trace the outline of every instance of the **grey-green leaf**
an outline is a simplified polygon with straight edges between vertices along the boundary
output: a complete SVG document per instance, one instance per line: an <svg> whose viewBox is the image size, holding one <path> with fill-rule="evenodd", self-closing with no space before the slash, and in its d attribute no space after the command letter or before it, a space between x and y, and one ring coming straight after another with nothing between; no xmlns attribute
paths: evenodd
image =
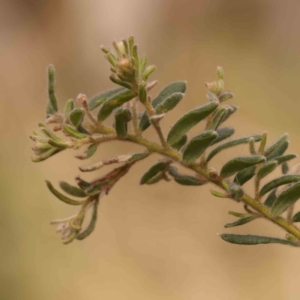
<svg viewBox="0 0 300 300"><path fill-rule="evenodd" d="M253 216L247 216L249 217L245 217L238 220L234 222L225 224L225 228L227 228L239 226L246 224L254 220L256 218Z"/></svg>
<svg viewBox="0 0 300 300"><path fill-rule="evenodd" d="M288 155L279 156L272 159L273 160L277 161L278 165L279 165L295 158L297 158L297 155L293 154L286 154Z"/></svg>
<svg viewBox="0 0 300 300"><path fill-rule="evenodd" d="M83 155L76 155L75 157L82 160L87 159L91 157L95 154L97 150L98 144L91 144L86 150Z"/></svg>
<svg viewBox="0 0 300 300"><path fill-rule="evenodd" d="M262 187L262 188L259 195L262 196L269 192L270 191L282 185L293 183L300 181L300 175L285 175L271 181Z"/></svg>
<svg viewBox="0 0 300 300"><path fill-rule="evenodd" d="M281 144L283 144L286 140L288 136L288 134L286 133L283 135L274 143L264 151L264 155L267 157L270 157L271 154L281 146ZM279 156L283 154L283 153L276 155Z"/></svg>
<svg viewBox="0 0 300 300"><path fill-rule="evenodd" d="M71 112L69 117L72 124L77 128L80 126L84 118L85 114L85 110L80 108L76 108Z"/></svg>
<svg viewBox="0 0 300 300"><path fill-rule="evenodd" d="M188 131L202 120L204 119L218 107L218 102L211 102L207 104L190 111L184 115L174 124L169 133L167 139L168 143L171 145L175 143L181 139L183 135L185 135Z"/></svg>
<svg viewBox="0 0 300 300"><path fill-rule="evenodd" d="M235 177L234 182L239 183L237 184L242 185L244 184L252 178L255 174L256 170L256 166L252 166L250 167L245 169L237 173Z"/></svg>
<svg viewBox="0 0 300 300"><path fill-rule="evenodd" d="M113 110L119 107L125 103L129 101L135 97L135 95L133 92L126 90L126 91L117 95L107 99L103 104L99 111L98 116L98 121L103 121L107 118L109 117Z"/></svg>
<svg viewBox="0 0 300 300"><path fill-rule="evenodd" d="M82 240L89 236L94 230L96 225L97 219L98 207L99 201L95 201L93 205L93 210L90 222L86 229L79 233L76 237L77 240Z"/></svg>
<svg viewBox="0 0 300 300"><path fill-rule="evenodd" d="M292 246L298 246L297 244L290 241L277 238L262 236L252 235L248 235L228 234L221 234L220 236L224 241L235 244L244 245L250 245L267 244L274 243L287 245Z"/></svg>
<svg viewBox="0 0 300 300"><path fill-rule="evenodd" d="M277 165L277 161L269 161L262 165L262 166L259 170L257 174L258 179L261 179L265 177L269 174L276 168L278 164Z"/></svg>
<svg viewBox="0 0 300 300"><path fill-rule="evenodd" d="M124 92L128 90L127 89L122 87L120 88L118 88L106 91L101 93L94 96L90 99L88 104L89 108L89 110L93 110L99 106L105 101L109 98L116 95Z"/></svg>
<svg viewBox="0 0 300 300"><path fill-rule="evenodd" d="M177 183L182 185L189 186L199 186L204 184L207 182L202 181L195 177L189 175L181 174L178 172L177 168L172 166L173 167L170 167L168 171L169 173L174 179Z"/></svg>
<svg viewBox="0 0 300 300"><path fill-rule="evenodd" d="M279 145L278 146L274 151L267 156L267 160L277 159L275 158L279 157L284 154L284 153L287 149L289 145L289 141L285 141Z"/></svg>
<svg viewBox="0 0 300 300"><path fill-rule="evenodd" d="M140 181L140 184L144 184L146 183L160 172L165 171L167 167L169 164L169 162L163 161L161 162L159 162L152 166L142 177Z"/></svg>
<svg viewBox="0 0 300 300"><path fill-rule="evenodd" d="M235 129L231 127L225 127L223 128L217 129L216 131L218 135L217 138L209 145L211 146L224 140L228 138L234 134L235 133Z"/></svg>
<svg viewBox="0 0 300 300"><path fill-rule="evenodd" d="M47 114L51 114L51 115L55 114L58 110L58 106L54 88L55 74L55 70L53 65L49 65L48 70L48 98L49 100L47 110Z"/></svg>
<svg viewBox="0 0 300 300"><path fill-rule="evenodd" d="M166 86L152 102L152 106L155 108L159 106L161 104L168 98L175 93L185 93L186 89L186 82L182 81L178 81L170 84ZM140 130L143 131L147 129L151 124L147 112L145 111L142 116L139 125ZM161 113L155 112L159 115Z"/></svg>
<svg viewBox="0 0 300 300"><path fill-rule="evenodd" d="M238 107L233 105L230 105L228 106L229 108L226 113L221 120L220 123L221 124L223 123L237 111Z"/></svg>
<svg viewBox="0 0 300 300"><path fill-rule="evenodd" d="M179 140L175 143L171 145L172 148L178 151L186 144L187 140L188 140L187 135L183 135L180 140Z"/></svg>
<svg viewBox="0 0 300 300"><path fill-rule="evenodd" d="M221 177L226 178L242 170L257 164L265 162L265 157L263 156L258 155L254 155L252 156L247 156L239 157L232 159L225 164L222 168L220 173Z"/></svg>
<svg viewBox="0 0 300 300"><path fill-rule="evenodd" d="M272 207L271 210L274 215L277 216L281 214L289 207L295 203L300 197L300 184L299 182L282 192L274 202Z"/></svg>
<svg viewBox="0 0 300 300"><path fill-rule="evenodd" d="M206 160L207 162L209 161L216 155L220 152L226 149L237 146L238 145L245 144L249 143L250 138L253 138L255 142L257 142L261 140L261 135L253 135L255 136L250 136L233 140L220 145L210 152Z"/></svg>
<svg viewBox="0 0 300 300"><path fill-rule="evenodd" d="M176 105L180 102L183 97L184 94L182 93L174 93L157 106L155 110L157 115L166 113L176 107Z"/></svg>
<svg viewBox="0 0 300 300"><path fill-rule="evenodd" d="M223 107L219 109L213 114L213 116L211 122L208 128L208 129L212 130L216 130L220 124L222 119L223 119L224 115L227 113L227 109Z"/></svg>
<svg viewBox="0 0 300 300"><path fill-rule="evenodd" d="M84 201L80 201L72 199L69 199L71 198L65 196L55 189L52 184L48 181L46 181L47 186L48 188L52 193L54 195L60 200L65 203L72 205L81 205L85 202Z"/></svg>
<svg viewBox="0 0 300 300"><path fill-rule="evenodd" d="M127 133L127 126L128 122L132 119L132 116L130 111L128 108L124 108L122 107L115 111L115 128L116 132L119 137L126 137Z"/></svg>
<svg viewBox="0 0 300 300"><path fill-rule="evenodd" d="M64 124L63 126L63 130L71 136L77 139L82 139L88 137L88 135L83 133L81 133L74 129L69 125L68 124Z"/></svg>
<svg viewBox="0 0 300 300"><path fill-rule="evenodd" d="M277 198L276 193L276 189L274 190L269 194L264 203L264 205L270 208L270 206L271 208L273 204Z"/></svg>
<svg viewBox="0 0 300 300"><path fill-rule="evenodd" d="M220 103L221 102L223 102L233 98L235 96L230 92L226 92L228 93L225 93L219 96Z"/></svg>
<svg viewBox="0 0 300 300"><path fill-rule="evenodd" d="M183 154L182 159L184 163L189 164L194 162L197 158L201 156L201 155L205 150L212 142L215 138L216 139L217 135L216 131L210 130L208 130L191 139L190 141L183 150Z"/></svg>
<svg viewBox="0 0 300 300"><path fill-rule="evenodd" d="M66 182L62 181L61 180L60 185L61 189L68 194L73 196L82 198L87 196L85 192L81 189L77 187L73 186Z"/></svg>
<svg viewBox="0 0 300 300"><path fill-rule="evenodd" d="M73 109L74 109L75 103L74 105L74 101L73 99L69 99L66 104L64 112L64 115L65 119L69 119L70 114Z"/></svg>
<svg viewBox="0 0 300 300"><path fill-rule="evenodd" d="M300 212L296 213L293 217L293 222L300 222Z"/></svg>

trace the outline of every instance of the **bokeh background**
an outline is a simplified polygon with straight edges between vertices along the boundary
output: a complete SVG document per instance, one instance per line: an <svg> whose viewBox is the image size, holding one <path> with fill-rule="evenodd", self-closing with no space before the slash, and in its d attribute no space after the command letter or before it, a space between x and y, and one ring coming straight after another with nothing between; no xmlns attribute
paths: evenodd
<svg viewBox="0 0 300 300"><path fill-rule="evenodd" d="M159 299L163 300L226 299L284 299L295 300L300 298L299 280L300 256L299 250L277 245L249 247L240 247L225 243L216 234L225 231L222 225L234 219L226 211L242 209L237 204L210 196L209 187L197 188L185 188L172 183L139 187L139 178L156 157L141 163L113 189L109 196L102 199L96 231L87 240L63 246L48 221L73 214L72 209L56 200L46 189L44 181L73 180L80 164L70 151L39 164L30 162L32 144L28 137L38 122L43 121L46 101L46 68L49 63L55 64L57 74L57 92L62 108L66 100L82 92L89 96L113 86L108 79L108 65L100 50L100 45L110 45L111 41L134 35L142 53L148 53L149 62L158 66L155 76L160 82L152 94L156 94L165 84L179 79L188 80L188 89L185 100L162 121L167 129L183 112L206 102L204 82L214 80L216 67L222 65L226 73L226 88L235 93L233 104L240 106L240 111L227 123L237 127L237 135L260 133L267 129L271 140L286 132L290 132L291 152L300 152L299 118L300 112L299 89L300 65L300 6L297 0L201 0L197 1L169 0L84 0L0 0L0 135L1 139L0 158L0 220L1 236L0 299L7 300L24 299L89 299ZM231 229L226 232L268 234L282 237L282 231L265 221L257 221L241 228ZM115 143L102 146L93 161L114 154L135 151L135 146ZM245 153L244 146L213 160L218 169L232 154ZM150 129L147 136L155 138Z"/></svg>

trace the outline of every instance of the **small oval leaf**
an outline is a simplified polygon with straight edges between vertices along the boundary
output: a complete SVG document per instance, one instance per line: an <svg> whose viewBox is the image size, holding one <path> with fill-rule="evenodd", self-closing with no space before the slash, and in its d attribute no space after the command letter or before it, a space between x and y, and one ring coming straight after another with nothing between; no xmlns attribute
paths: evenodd
<svg viewBox="0 0 300 300"><path fill-rule="evenodd" d="M225 127L223 128L217 129L216 131L218 135L217 138L209 145L211 146L217 143L221 142L221 141L226 139L233 135L235 133L235 129L231 127Z"/></svg>
<svg viewBox="0 0 300 300"><path fill-rule="evenodd" d="M300 181L300 175L285 175L275 179L263 186L261 190L259 195L262 196L264 195L270 191L282 185L293 183Z"/></svg>
<svg viewBox="0 0 300 300"><path fill-rule="evenodd" d="M210 152L206 160L207 162L211 160L214 156L218 154L219 152L229 148L234 147L238 145L249 143L250 138L253 138L255 142L257 142L261 140L261 135L253 135L255 136L250 136L229 141L221 145L220 145Z"/></svg>
<svg viewBox="0 0 300 300"><path fill-rule="evenodd" d="M252 166L260 163L265 162L265 156L255 155L254 156L250 156L238 157L231 160L226 163L222 168L220 173L221 177L226 178L242 170Z"/></svg>
<svg viewBox="0 0 300 300"><path fill-rule="evenodd" d="M293 217L293 222L300 222L300 212L296 213Z"/></svg>
<svg viewBox="0 0 300 300"><path fill-rule="evenodd" d="M253 216L247 216L249 217L245 217L238 220L234 222L225 224L225 226L223 227L227 228L239 226L246 224L254 220L255 219L257 218Z"/></svg>
<svg viewBox="0 0 300 300"><path fill-rule="evenodd" d="M182 185L189 186L199 186L204 184L207 182L202 181L195 177L188 175L180 174L177 169L176 167L170 167L168 171L169 173L174 179L177 183Z"/></svg>
<svg viewBox="0 0 300 300"><path fill-rule="evenodd" d="M168 166L170 162L162 161L163 162L159 162L152 166L142 177L140 181L140 183L141 185L146 183L160 172L165 171Z"/></svg>
<svg viewBox="0 0 300 300"><path fill-rule="evenodd" d="M181 139L183 135L185 135L188 131L202 120L204 119L218 107L218 102L211 102L207 104L190 111L181 117L174 125L171 129L168 135L167 140L170 145L174 144L175 143Z"/></svg>
<svg viewBox="0 0 300 300"><path fill-rule="evenodd" d="M265 177L269 174L276 168L278 164L277 165L277 161L269 161L262 165L262 166L259 170L257 174L257 178L260 179L264 178Z"/></svg>
<svg viewBox="0 0 300 300"><path fill-rule="evenodd" d="M86 150L83 154L84 155L76 155L75 157L82 160L87 159L91 157L95 154L97 150L98 144L91 144Z"/></svg>
<svg viewBox="0 0 300 300"><path fill-rule="evenodd" d="M278 140L264 151L264 155L267 157L270 157L273 152L276 150L278 151L278 149L286 140L288 136L288 135L286 132L285 134L281 136ZM282 155L285 150L282 153L277 155L278 156ZM274 158L275 156L272 155Z"/></svg>
<svg viewBox="0 0 300 300"><path fill-rule="evenodd" d="M130 110L127 108L119 108L115 113L115 128L116 132L119 137L126 137L127 135L127 124L132 118L132 116Z"/></svg>
<svg viewBox="0 0 300 300"><path fill-rule="evenodd" d="M155 108L156 114L164 114L176 107L176 106L181 100L182 99L184 94L180 93L175 93L173 94L167 98Z"/></svg>
<svg viewBox="0 0 300 300"><path fill-rule="evenodd" d="M64 112L64 116L66 120L67 119L68 121L71 111L73 111L74 107L75 106L74 101L73 99L69 99L66 104Z"/></svg>
<svg viewBox="0 0 300 300"><path fill-rule="evenodd" d="M250 167L245 169L237 173L235 177L234 182L235 182L242 186L244 184L251 179L255 175L256 171L256 166L252 166Z"/></svg>
<svg viewBox="0 0 300 300"><path fill-rule="evenodd" d="M85 197L87 196L85 192L81 189L77 187L73 186L66 182L62 181L61 180L60 185L61 189L68 194L77 197Z"/></svg>
<svg viewBox="0 0 300 300"><path fill-rule="evenodd" d="M201 156L201 155L205 150L212 142L217 137L217 133L216 132L212 130L208 130L191 139L191 140L186 146L183 150L183 154L182 159L184 163L189 164L194 162L197 158Z"/></svg>
<svg viewBox="0 0 300 300"><path fill-rule="evenodd" d="M227 109L223 107L223 108L218 109L213 115L210 125L208 127L209 130L216 130L220 124L222 119L223 119L224 115L227 113Z"/></svg>
<svg viewBox="0 0 300 300"><path fill-rule="evenodd" d="M223 240L228 242L230 243L242 245L250 245L267 244L274 243L287 245L292 246L298 246L297 244L290 241L277 238L261 236L253 235L248 235L228 234L221 234L220 236Z"/></svg>
<svg viewBox="0 0 300 300"><path fill-rule="evenodd" d="M271 208L274 202L277 198L276 193L276 189L274 190L269 194L264 203L264 205L270 208L270 206Z"/></svg>
<svg viewBox="0 0 300 300"><path fill-rule="evenodd" d="M188 140L187 135L183 135L180 140L179 140L175 143L171 145L172 148L178 151L186 144L187 140Z"/></svg>
<svg viewBox="0 0 300 300"><path fill-rule="evenodd" d="M84 118L85 114L85 110L80 108L76 108L71 112L69 117L72 124L77 128L80 126Z"/></svg>
<svg viewBox="0 0 300 300"><path fill-rule="evenodd" d="M281 214L289 207L295 203L300 197L300 183L299 183L294 184L294 185L282 192L274 202L271 210L274 215L277 216Z"/></svg>
<svg viewBox="0 0 300 300"><path fill-rule="evenodd" d="M152 102L152 106L155 108L159 106L162 102L173 94L176 93L185 93L186 89L186 82L182 81L178 81L170 84L166 86ZM145 111L142 116L139 125L140 130L143 131L147 129L151 124L147 112Z"/></svg>
<svg viewBox="0 0 300 300"><path fill-rule="evenodd" d="M278 165L279 165L295 158L297 158L297 155L293 154L286 154L288 155L279 156L272 159L276 161L277 161Z"/></svg>
<svg viewBox="0 0 300 300"><path fill-rule="evenodd" d="M63 126L63 130L68 134L73 137L77 139L82 139L88 137L88 135L83 133L81 133L76 130L72 128L73 127L67 124L64 124Z"/></svg>

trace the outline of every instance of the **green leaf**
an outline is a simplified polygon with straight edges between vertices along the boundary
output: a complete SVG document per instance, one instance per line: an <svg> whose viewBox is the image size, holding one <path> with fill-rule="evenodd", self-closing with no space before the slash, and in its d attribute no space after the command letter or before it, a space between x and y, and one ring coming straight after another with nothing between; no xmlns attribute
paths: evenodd
<svg viewBox="0 0 300 300"><path fill-rule="evenodd" d="M288 245L297 247L297 244L290 241L277 238L253 235L247 235L227 234L221 234L220 236L223 240L228 242L230 243L242 245L250 245L267 244L274 243Z"/></svg>
<svg viewBox="0 0 300 300"><path fill-rule="evenodd" d="M247 216L249 217L245 217L238 220L234 222L225 224L225 228L227 228L239 226L246 224L254 220L256 218L253 216Z"/></svg>
<svg viewBox="0 0 300 300"><path fill-rule="evenodd" d="M86 134L81 133L74 129L69 125L68 124L64 124L63 126L63 130L68 134L73 137L77 139L82 139L88 137L88 135Z"/></svg>
<svg viewBox="0 0 300 300"><path fill-rule="evenodd" d="M85 230L81 231L76 237L77 240L82 240L89 236L94 230L96 225L99 201L95 201L93 204L93 210L90 222L88 226L87 226Z"/></svg>
<svg viewBox="0 0 300 300"><path fill-rule="evenodd" d="M128 159L127 163L133 163L145 158L148 156L149 156L150 153L135 153L137 154L133 154L129 160Z"/></svg>
<svg viewBox="0 0 300 300"><path fill-rule="evenodd" d="M48 188L51 192L54 195L60 200L65 203L72 205L81 205L85 202L84 201L80 201L72 199L69 198L65 196L55 189L52 184L48 181L46 181L47 186Z"/></svg>
<svg viewBox="0 0 300 300"><path fill-rule="evenodd" d="M77 128L80 126L84 118L85 114L85 110L81 108L76 108L70 113L70 117L69 117L72 124Z"/></svg>
<svg viewBox="0 0 300 300"><path fill-rule="evenodd" d="M242 170L252 166L266 161L264 156L256 155L252 155L254 156L247 156L239 157L232 159L225 164L222 168L220 173L221 177L226 178Z"/></svg>
<svg viewBox="0 0 300 300"><path fill-rule="evenodd" d="M270 206L271 208L274 202L277 198L276 193L276 189L274 190L269 194L264 203L264 205L270 208Z"/></svg>
<svg viewBox="0 0 300 300"><path fill-rule="evenodd" d="M97 150L98 144L91 144L86 150L83 155L76 155L75 157L82 160L87 159L91 157L95 154Z"/></svg>
<svg viewBox="0 0 300 300"><path fill-rule="evenodd" d="M125 103L129 101L135 97L135 94L130 91L126 90L125 92L119 95L117 95L106 100L103 104L99 111L98 116L98 121L103 121L107 118L109 117L113 110L119 107Z"/></svg>
<svg viewBox="0 0 300 300"><path fill-rule="evenodd" d="M49 158L62 150L55 148L50 148L52 149L47 150L41 154L31 160L34 162L40 162L45 160Z"/></svg>
<svg viewBox="0 0 300 300"><path fill-rule="evenodd" d="M228 198L228 195L226 195L218 191L212 190L210 191L213 196L220 198Z"/></svg>
<svg viewBox="0 0 300 300"><path fill-rule="evenodd" d="M75 104L74 105L74 101L73 99L69 99L66 104L64 112L64 116L66 120L67 119L68 121L71 112L74 108Z"/></svg>
<svg viewBox="0 0 300 300"><path fill-rule="evenodd" d="M219 99L221 103L228 100L233 98L234 96L232 93L228 92L226 93L225 93L220 96L219 95Z"/></svg>
<svg viewBox="0 0 300 300"><path fill-rule="evenodd" d="M130 111L128 108L124 108L122 107L118 109L117 109L115 113L115 128L116 132L119 137L126 137L127 133L127 124L132 118L132 116Z"/></svg>
<svg viewBox="0 0 300 300"><path fill-rule="evenodd" d="M274 151L267 156L267 160L269 160L276 159L276 158L281 156L287 149L289 145L289 141L285 141L277 147Z"/></svg>
<svg viewBox="0 0 300 300"><path fill-rule="evenodd" d="M296 213L293 217L293 222L300 222L300 212Z"/></svg>
<svg viewBox="0 0 300 300"><path fill-rule="evenodd" d="M269 192L270 191L282 185L293 183L300 181L300 175L285 175L271 181L262 187L262 188L259 195L262 196Z"/></svg>
<svg viewBox="0 0 300 300"><path fill-rule="evenodd" d="M221 142L221 141L226 139L233 135L235 133L235 129L231 127L225 127L223 128L217 129L216 131L218 135L217 138L209 145L211 146L217 143Z"/></svg>
<svg viewBox="0 0 300 300"><path fill-rule="evenodd" d="M264 178L266 176L272 172L277 166L277 161L269 161L262 165L262 166L259 170L257 174L257 178L260 179Z"/></svg>
<svg viewBox="0 0 300 300"><path fill-rule="evenodd" d="M282 171L282 174L287 174L289 171L289 167L287 163L285 162L284 162L281 167Z"/></svg>
<svg viewBox="0 0 300 300"><path fill-rule="evenodd" d="M272 158L276 156L271 155L276 149L278 152L278 149L286 140L288 136L288 134L286 133L280 137L277 141L264 151L264 155L267 157L271 157ZM277 155L278 156L282 155L285 150L283 152Z"/></svg>
<svg viewBox="0 0 300 300"><path fill-rule="evenodd" d="M176 105L180 102L184 95L183 93L175 93L173 94L167 98L155 108L156 114L162 114L166 113L176 107Z"/></svg>
<svg viewBox="0 0 300 300"><path fill-rule="evenodd" d="M216 155L220 152L226 149L237 146L238 145L245 144L249 143L250 138L253 138L255 142L257 142L261 140L261 135L253 135L255 136L250 136L233 140L220 145L210 152L206 160L207 162L209 161Z"/></svg>
<svg viewBox="0 0 300 300"><path fill-rule="evenodd" d="M182 185L189 186L197 186L205 184L207 182L201 181L198 178L188 175L181 174L179 173L177 168L175 167L170 167L168 171L169 173L174 179L177 183Z"/></svg>
<svg viewBox="0 0 300 300"><path fill-rule="evenodd" d="M282 192L274 202L272 207L271 210L274 215L277 216L281 214L289 207L295 203L300 197L300 184L299 182Z"/></svg>
<svg viewBox="0 0 300 300"><path fill-rule="evenodd" d="M279 156L272 159L273 160L277 161L278 165L279 165L295 158L297 158L297 155L293 154L286 154L288 155Z"/></svg>
<svg viewBox="0 0 300 300"><path fill-rule="evenodd" d="M141 185L146 183L160 172L165 171L168 166L170 162L158 162L149 169L142 177L140 181L140 183Z"/></svg>
<svg viewBox="0 0 300 300"><path fill-rule="evenodd" d="M182 159L184 163L189 164L193 163L197 158L201 156L201 155L217 136L216 132L212 130L208 130L191 139L189 143L187 144L183 150L183 154Z"/></svg>
<svg viewBox="0 0 300 300"><path fill-rule="evenodd" d="M190 111L181 117L174 125L171 129L168 135L167 140L170 145L171 145L179 141L188 131L202 120L204 119L218 107L218 102L211 102L207 104Z"/></svg>
<svg viewBox="0 0 300 300"><path fill-rule="evenodd" d="M237 111L238 107L233 105L230 105L228 106L229 108L226 113L223 117L221 121L220 122L221 125L223 123Z"/></svg>
<svg viewBox="0 0 300 300"><path fill-rule="evenodd" d="M152 106L155 108L159 106L161 104L168 98L175 93L185 93L186 89L186 82L182 81L178 81L170 84L166 86L152 102ZM151 124L147 112L145 111L142 116L139 125L140 130L143 131L147 129Z"/></svg>
<svg viewBox="0 0 300 300"><path fill-rule="evenodd" d="M54 88L55 74L55 70L53 65L49 65L48 70L48 97L49 101L47 109L47 114L54 115L58 110L57 100L56 97Z"/></svg>
<svg viewBox="0 0 300 300"><path fill-rule="evenodd" d="M223 107L223 108L218 109L213 115L211 122L208 128L208 129L212 130L216 130L220 124L222 119L223 119L224 115L227 113L227 109Z"/></svg>
<svg viewBox="0 0 300 300"><path fill-rule="evenodd" d="M145 184L150 185L157 183L162 180L164 179L164 174L161 172L159 173L146 182Z"/></svg>
<svg viewBox="0 0 300 300"><path fill-rule="evenodd" d="M183 135L182 138L175 143L171 145L172 148L178 151L186 144L187 140L188 140L187 135Z"/></svg>
<svg viewBox="0 0 300 300"><path fill-rule="evenodd" d="M117 95L123 94L127 89L122 87L120 88L118 88L106 91L101 93L94 96L90 99L88 104L89 108L89 110L93 110L99 106L105 101L109 98L114 97Z"/></svg>
<svg viewBox="0 0 300 300"><path fill-rule="evenodd" d="M69 183L62 181L61 180L60 185L61 189L68 194L77 197L85 197L87 196L85 192L79 188L71 185Z"/></svg>
<svg viewBox="0 0 300 300"><path fill-rule="evenodd" d="M244 184L252 178L255 174L256 170L256 166L252 166L250 167L245 169L237 173L235 177L234 182L235 182L242 186Z"/></svg>

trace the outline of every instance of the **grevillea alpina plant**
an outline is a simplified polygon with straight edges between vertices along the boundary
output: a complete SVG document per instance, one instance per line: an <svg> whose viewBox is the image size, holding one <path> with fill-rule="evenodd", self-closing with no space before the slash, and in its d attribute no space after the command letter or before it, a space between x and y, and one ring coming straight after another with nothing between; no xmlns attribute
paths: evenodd
<svg viewBox="0 0 300 300"><path fill-rule="evenodd" d="M234 114L238 107L224 103L234 97L232 93L224 91L224 76L222 67L217 67L217 81L206 83L208 103L191 110L179 118L165 137L161 124L165 115L182 101L186 88L186 81L177 81L169 84L153 99L148 95L158 81L147 81L155 69L154 65L147 66L146 56L139 57L135 40L131 37L118 43L113 43L114 51L101 47L110 65L110 80L119 87L101 93L89 99L83 94L78 95L76 105L73 99L67 101L63 112L59 111L54 88L54 68L51 64L48 69L48 95L47 118L45 124L39 124L39 130L34 130L31 138L35 143L33 149L36 155L33 162L41 162L62 151L86 147L84 152L75 156L78 160L86 160L95 154L100 144L116 140L129 142L143 146L145 150L141 153L123 153L118 156L103 159L96 164L80 167L80 171L85 172L97 171L107 165L118 164L116 168L92 181L87 181L78 176L76 180L76 186L63 181L59 182L62 193L46 180L47 187L58 199L70 205L80 206L77 214L64 219L55 220L50 223L57 225L57 232L62 233L62 240L65 245L76 239L83 240L93 232L96 224L99 199L108 193L120 179L128 173L134 165L154 153L160 154L163 158L147 170L142 177L140 183L149 185L161 182L167 184L172 179L178 184L190 187L201 186L211 182L217 189L210 192L216 197L227 198L243 204L243 212L228 211L230 215L239 218L235 222L227 223L225 227L240 226L261 218L272 221L276 225L284 229L287 234L282 238L252 235L220 234L221 238L229 243L248 245L278 243L297 247L300 246L300 230L293 224L300 221L300 212L294 214L294 204L300 197L300 163L290 169L287 162L295 158L295 154L284 154L289 145L287 133L283 135L276 141L267 147L267 133L225 141L234 134L235 128L224 126L226 120ZM242 144L248 146L250 155L234 157L219 168L210 167L212 159L227 149ZM282 175L262 186L261 180L272 172L281 165ZM160 143L146 139L143 134L150 126L154 127ZM254 185L254 195L244 194L243 185L252 178ZM189 139L187 135L190 129L197 126L201 121L205 129ZM83 222L89 209L93 212L87 226L83 227ZM113 115L113 126L107 125L107 118ZM61 131L63 135L57 136L56 131ZM188 170L189 174L182 173L184 168ZM49 124L55 125L50 129Z"/></svg>

